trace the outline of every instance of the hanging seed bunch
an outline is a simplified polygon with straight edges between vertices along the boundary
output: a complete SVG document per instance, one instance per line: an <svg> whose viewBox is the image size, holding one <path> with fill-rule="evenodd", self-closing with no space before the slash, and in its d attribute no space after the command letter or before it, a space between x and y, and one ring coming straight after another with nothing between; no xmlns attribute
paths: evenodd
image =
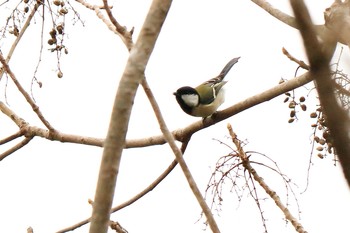
<svg viewBox="0 0 350 233"><path fill-rule="evenodd" d="M51 3L57 7L57 17L58 17L53 24L53 28L49 31L50 37L47 42L50 46L54 46L50 49L51 52L63 50L65 54L69 54L67 49L63 44L63 40L65 35L64 30L65 32L64 16L68 13L68 9L65 6L65 2L62 0L55 0Z"/></svg>
<svg viewBox="0 0 350 233"><path fill-rule="evenodd" d="M313 139L316 144L315 148L317 152L317 156L322 159L328 155L334 155L336 154L335 149L333 146L333 141L326 123L326 121L321 107L320 107L310 114L310 118L316 119L316 122L311 125L315 130L314 137Z"/></svg>
<svg viewBox="0 0 350 233"><path fill-rule="evenodd" d="M52 11L56 10L56 13L54 14L56 18L53 22L53 26L50 31L49 34L50 36L47 42L50 46L49 51L54 52L56 52L58 56L58 70L57 75L58 79L63 77L63 73L61 70L59 61L63 51L65 53L63 54L68 54L68 50L66 46L64 45L65 33L65 17L69 12L64 0L53 0L52 3Z"/></svg>
<svg viewBox="0 0 350 233"><path fill-rule="evenodd" d="M288 108L290 109L289 120L288 118L288 123L293 123L297 118L297 113L300 108L302 111L306 111L307 109L307 107L305 103L306 98L303 96L302 96L298 98L295 95L294 91L290 91L292 92L286 92L285 95L284 103L288 104ZM284 80L282 80L281 79L280 84L284 82Z"/></svg>

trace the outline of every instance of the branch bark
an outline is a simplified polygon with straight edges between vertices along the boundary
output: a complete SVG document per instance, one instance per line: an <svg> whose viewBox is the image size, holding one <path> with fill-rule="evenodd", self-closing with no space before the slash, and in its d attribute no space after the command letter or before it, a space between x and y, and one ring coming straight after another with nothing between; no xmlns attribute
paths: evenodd
<svg viewBox="0 0 350 233"><path fill-rule="evenodd" d="M344 175L350 187L350 136L349 134L350 120L347 113L340 106L334 94L334 84L331 79L329 63L331 58L330 54L325 53L321 48L325 46L330 46L320 44L315 33L308 10L302 0L291 0L291 4L304 42L304 46L310 63L310 74L315 81L317 90L322 108L322 110L326 117L326 122L331 134L336 152L342 166Z"/></svg>
<svg viewBox="0 0 350 233"><path fill-rule="evenodd" d="M110 211L112 203L123 149L125 145L125 138L127 130L134 98L138 87L144 76L144 72L148 61L154 46L171 4L171 0L154 0L151 6L137 41L132 49L123 75L119 84L113 107L111 119L107 136L105 141L103 154L93 207L92 219L90 229L90 233L100 233L107 232L109 223Z"/></svg>

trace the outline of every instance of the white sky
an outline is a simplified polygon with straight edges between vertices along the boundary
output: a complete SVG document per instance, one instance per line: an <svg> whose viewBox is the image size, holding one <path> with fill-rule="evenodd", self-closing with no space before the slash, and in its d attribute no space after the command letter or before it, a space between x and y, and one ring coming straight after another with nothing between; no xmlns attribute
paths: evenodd
<svg viewBox="0 0 350 233"><path fill-rule="evenodd" d="M276 85L281 77L289 79L294 76L296 65L288 60L281 52L282 46L298 58L306 61L298 32L279 22L250 1L212 1L195 0L191 1L174 1L146 71L146 75L158 101L170 129L182 128L197 120L183 113L171 92L184 85L196 85L218 74L229 59L241 55L240 60L227 76L226 101L224 108ZM347 223L350 207L349 192L338 165L334 167L331 155L323 160L313 156L309 187L306 193L299 195L305 188L308 164L311 148L310 139L311 131L309 113L314 107L314 94L307 101L309 110L305 113L300 112L296 123L288 124L289 110L282 96L241 113L194 135L184 157L201 190L205 190L208 180L218 158L231 151L212 138L228 143L226 124L231 123L239 138L248 141L247 150L260 152L275 160L283 172L289 176L300 188L295 188L301 211L301 222L308 232L348 232ZM91 208L87 200L94 197L96 180L103 148L54 142L36 138L29 145L0 162L0 232L14 233L25 232L30 225L36 233L55 232L90 216ZM79 22L73 27L68 19L66 23L68 35L66 42L70 54L62 57L63 79L56 78L54 54L44 52L43 62L37 77L43 82L43 88L34 87L35 98L45 116L55 128L62 132L102 138L106 135L111 109L119 79L124 69L128 54L120 39L106 28L94 13L74 3L85 23L85 28ZM198 222L200 209L178 166L158 187L137 202L112 216L113 220L117 221L131 233L142 232L204 232L203 218ZM174 159L168 145L140 149L127 149L123 154L115 199L115 205L128 200L152 182ZM218 214L214 211L215 217L222 232L264 232L257 207L246 191L240 204L228 185L224 196L223 211ZM18 47L10 63L12 70L28 91L38 57L40 20L37 16L37 23L32 25ZM137 138L158 135L160 131L144 93L140 88L136 98L129 127L128 138ZM130 28L135 25L135 41L151 1L136 1L114 1L114 12L120 23ZM31 124L43 127L10 80L6 91L8 106ZM283 221L283 216L271 199L262 201L269 232L296 232ZM307 1L315 23L323 23L323 11L332 1ZM283 182L274 174L259 167L258 172L266 175L265 180L285 199ZM17 128L6 116L0 113L0 139L15 132ZM273 0L271 4L290 14L288 1ZM6 54L14 37L10 36L5 40L0 41L1 50ZM342 62L345 71L349 69L348 48L344 47ZM5 78L0 83L0 100L4 102ZM301 88L296 91L298 96L307 94L308 90ZM293 214L298 217L295 202L291 201ZM87 225L74 232L88 232ZM0 146L2 153L13 144Z"/></svg>

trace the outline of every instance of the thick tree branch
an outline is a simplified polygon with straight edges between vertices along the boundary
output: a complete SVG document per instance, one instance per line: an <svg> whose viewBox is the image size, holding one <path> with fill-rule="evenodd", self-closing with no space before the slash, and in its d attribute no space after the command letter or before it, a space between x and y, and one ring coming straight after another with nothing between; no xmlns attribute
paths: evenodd
<svg viewBox="0 0 350 233"><path fill-rule="evenodd" d="M306 7L302 0L291 0L291 4L296 18L299 25L305 48L310 64L310 75L315 79L316 87L322 108L322 110L326 117L326 122L331 134L336 152L342 166L345 177L350 186L350 137L349 133L350 123L349 125L350 120L347 113L340 106L334 94L334 85L331 79L331 74L329 64L331 57L329 54L323 53L322 46L318 40L312 24L310 16Z"/></svg>
<svg viewBox="0 0 350 233"><path fill-rule="evenodd" d="M154 0L151 6L137 41L133 47L131 52L123 75L120 81L113 108L108 132L104 145L104 149L93 207L92 219L90 227L90 233L102 233L107 232L108 228L111 205L112 205L122 152L125 145L125 138L128 127L128 124L134 99L138 86L143 79L146 66L154 46L171 4L171 1ZM105 7L109 6L105 2Z"/></svg>

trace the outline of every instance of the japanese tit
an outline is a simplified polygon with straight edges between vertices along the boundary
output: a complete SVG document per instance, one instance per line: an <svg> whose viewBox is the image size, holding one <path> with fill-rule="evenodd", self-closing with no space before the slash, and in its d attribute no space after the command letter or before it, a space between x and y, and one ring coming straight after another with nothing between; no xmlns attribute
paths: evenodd
<svg viewBox="0 0 350 233"><path fill-rule="evenodd" d="M219 75L209 80L194 88L187 86L182 87L172 94L174 94L178 103L184 112L192 116L205 118L215 113L218 108L224 101L224 93L223 86L228 82L223 80L234 64L237 63L240 57L236 57L238 58L234 58L228 62Z"/></svg>

